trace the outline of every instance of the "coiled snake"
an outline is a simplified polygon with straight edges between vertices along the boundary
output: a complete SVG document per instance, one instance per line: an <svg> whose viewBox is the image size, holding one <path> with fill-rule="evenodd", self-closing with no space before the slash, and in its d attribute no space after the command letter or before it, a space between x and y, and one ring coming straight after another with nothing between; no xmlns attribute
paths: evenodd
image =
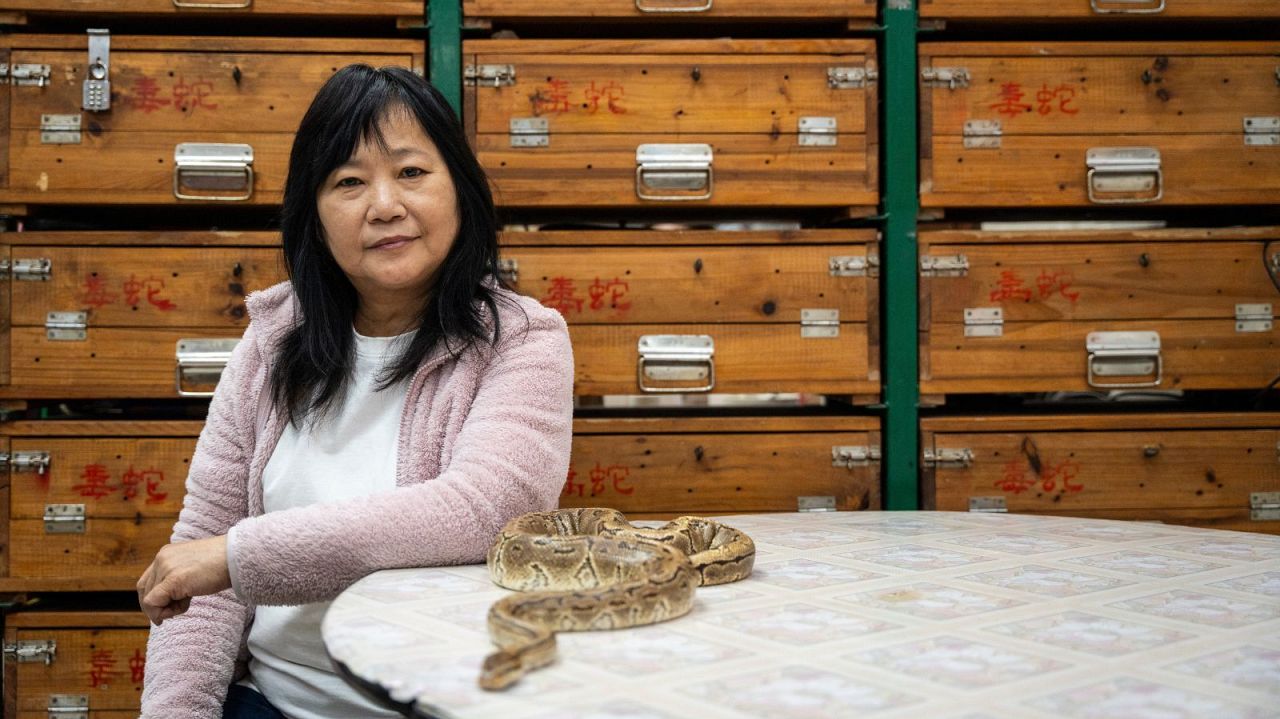
<svg viewBox="0 0 1280 719"><path fill-rule="evenodd" d="M754 543L744 532L701 517L680 517L654 530L632 526L617 510L594 508L531 513L508 522L486 555L491 579L500 586L521 592L498 600L488 614L489 633L499 650L485 658L478 685L485 690L505 689L527 672L551 663L555 657L555 632L617 629L654 623L682 616L691 609L696 586L734 582L750 575L755 555Z"/></svg>

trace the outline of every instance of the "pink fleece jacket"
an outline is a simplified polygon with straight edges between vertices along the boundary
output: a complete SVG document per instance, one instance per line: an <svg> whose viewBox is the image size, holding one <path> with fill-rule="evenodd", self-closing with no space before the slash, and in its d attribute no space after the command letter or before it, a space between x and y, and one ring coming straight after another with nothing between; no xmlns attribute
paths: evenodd
<svg viewBox="0 0 1280 719"><path fill-rule="evenodd" d="M567 474L571 442L573 362L567 327L558 313L512 291L494 290L520 307L498 301L501 336L497 349L484 345L455 359L439 348L411 378L399 433L395 492L263 514L262 473L284 429L284 418L276 412L265 390L277 340L293 324L296 310L291 286L284 282L246 298L251 321L222 375L190 466L184 503L171 539L172 543L225 534L236 525L236 586L244 602L231 590L193 600L187 612L151 629L141 715L143 719L219 719L227 689L247 658L247 636L255 605L292 605L330 600L362 576L383 568L478 563L504 523L521 513L555 508Z"/></svg>

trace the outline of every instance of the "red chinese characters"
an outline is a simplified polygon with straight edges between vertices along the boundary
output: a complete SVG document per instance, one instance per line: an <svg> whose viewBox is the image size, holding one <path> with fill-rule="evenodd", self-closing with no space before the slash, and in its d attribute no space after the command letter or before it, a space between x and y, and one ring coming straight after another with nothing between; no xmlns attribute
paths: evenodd
<svg viewBox="0 0 1280 719"><path fill-rule="evenodd" d="M529 96L531 111L534 116L569 113L578 110L586 114L595 114L603 109L613 114L624 114L628 111L622 104L625 94L625 86L615 81L590 81L581 93L582 103L576 103L577 90L569 81L553 77Z"/></svg>
<svg viewBox="0 0 1280 719"><path fill-rule="evenodd" d="M153 276L140 279L132 273L128 279L121 283L124 304L136 309L142 304L144 296L147 304L163 312L175 310L178 306L170 299L162 296L166 292L164 279ZM94 271L85 275L85 281L81 287L80 300L84 305L98 309L117 302L122 296L112 293L106 279Z"/></svg>
<svg viewBox="0 0 1280 719"><path fill-rule="evenodd" d="M145 656L141 649L135 649L134 653L129 662L131 681L136 684L143 683L145 674Z"/></svg>
<svg viewBox="0 0 1280 719"><path fill-rule="evenodd" d="M1054 492L1061 488L1062 493L1073 494L1083 491L1084 486L1076 481L1080 471L1079 463L1069 458L1060 462L1040 462L1039 472L1019 460L1008 461L1002 468L1002 477L992 485L1007 493L1019 494L1032 488L1038 483L1044 492Z"/></svg>
<svg viewBox="0 0 1280 719"><path fill-rule="evenodd" d="M92 652L90 659L89 677L91 686L98 689L108 689L112 679L121 675L121 672L114 668L118 662L114 655L114 651L109 649L100 649Z"/></svg>
<svg viewBox="0 0 1280 719"><path fill-rule="evenodd" d="M155 78L143 76L135 80L128 93L128 105L133 109L149 114L165 108L172 108L179 112L185 112L189 114L199 108L210 110L216 110L218 105L210 100L215 88L213 82L200 77L189 82L184 75L179 75L166 93L164 87Z"/></svg>
<svg viewBox="0 0 1280 719"><path fill-rule="evenodd" d="M85 466L80 478L83 482L73 487L82 497L100 499L114 492L118 487L110 484L111 477L106 467L100 464L91 464Z"/></svg>
<svg viewBox="0 0 1280 719"><path fill-rule="evenodd" d="M1073 105L1078 91L1074 86L1065 83L1052 87L1047 83L1042 83L1042 88L1035 92L1035 105L1024 101L1028 94L1018 81L1001 83L996 102L989 104L989 108L1009 118L1015 118L1034 110L1041 116L1047 116L1055 112L1067 115L1076 115L1081 111Z"/></svg>
<svg viewBox="0 0 1280 719"><path fill-rule="evenodd" d="M160 504L167 500L168 493L160 491L165 478L163 471L151 467L144 470L137 470L131 463L120 479L120 486L110 484L113 478L105 464L86 464L80 477L82 483L73 487L82 497L97 499L101 499L112 494L117 490L122 490L121 495L124 500L138 499L140 490L145 493L145 503L149 505Z"/></svg>
<svg viewBox="0 0 1280 719"><path fill-rule="evenodd" d="M629 284L617 278L602 281L598 276L587 288L588 298L578 297L574 279L566 277L558 276L552 278L546 295L539 299L543 305L557 310L568 320L572 314L584 314L584 307L592 312L609 311L617 314L626 312L632 308L631 301L625 301L629 288Z"/></svg>
<svg viewBox="0 0 1280 719"><path fill-rule="evenodd" d="M1029 302L1034 298L1046 300L1056 296L1067 298L1073 305L1079 300L1080 292L1071 290L1074 279L1071 273L1064 271L1042 269L1035 281L1035 291L1026 286L1025 281L1016 270L1002 270L993 290L989 294L990 301L995 302L1018 301Z"/></svg>
<svg viewBox="0 0 1280 719"><path fill-rule="evenodd" d="M577 481L578 474L574 469L570 468L562 494L563 497L576 497L580 498L600 496L611 491L616 494L627 495L634 494L635 488L626 483L630 474L630 468L623 465L611 465L605 466L597 462L589 472L587 482ZM590 485L590 494L587 493L588 481Z"/></svg>

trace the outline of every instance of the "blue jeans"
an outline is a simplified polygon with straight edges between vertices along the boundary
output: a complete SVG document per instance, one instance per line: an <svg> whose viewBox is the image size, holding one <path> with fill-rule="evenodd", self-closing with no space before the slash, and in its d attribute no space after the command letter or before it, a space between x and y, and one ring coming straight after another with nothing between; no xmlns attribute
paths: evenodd
<svg viewBox="0 0 1280 719"><path fill-rule="evenodd" d="M233 683L229 688L228 695L223 707L222 719L286 719L285 715L271 705L263 695L253 689Z"/></svg>

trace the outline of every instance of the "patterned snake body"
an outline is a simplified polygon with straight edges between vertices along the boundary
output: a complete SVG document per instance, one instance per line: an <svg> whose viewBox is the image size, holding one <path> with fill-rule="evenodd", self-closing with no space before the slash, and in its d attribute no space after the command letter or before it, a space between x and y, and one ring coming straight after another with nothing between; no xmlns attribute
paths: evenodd
<svg viewBox="0 0 1280 719"><path fill-rule="evenodd" d="M691 609L696 586L734 582L751 574L755 545L746 534L708 519L684 516L654 530L632 526L617 510L592 508L533 513L513 519L502 531L486 556L491 578L497 585L522 592L497 601L489 611L488 624L492 639L500 649L485 659L479 682L482 689L505 689L527 672L553 662L555 657L554 632L619 629L664 621L684 615Z"/></svg>

